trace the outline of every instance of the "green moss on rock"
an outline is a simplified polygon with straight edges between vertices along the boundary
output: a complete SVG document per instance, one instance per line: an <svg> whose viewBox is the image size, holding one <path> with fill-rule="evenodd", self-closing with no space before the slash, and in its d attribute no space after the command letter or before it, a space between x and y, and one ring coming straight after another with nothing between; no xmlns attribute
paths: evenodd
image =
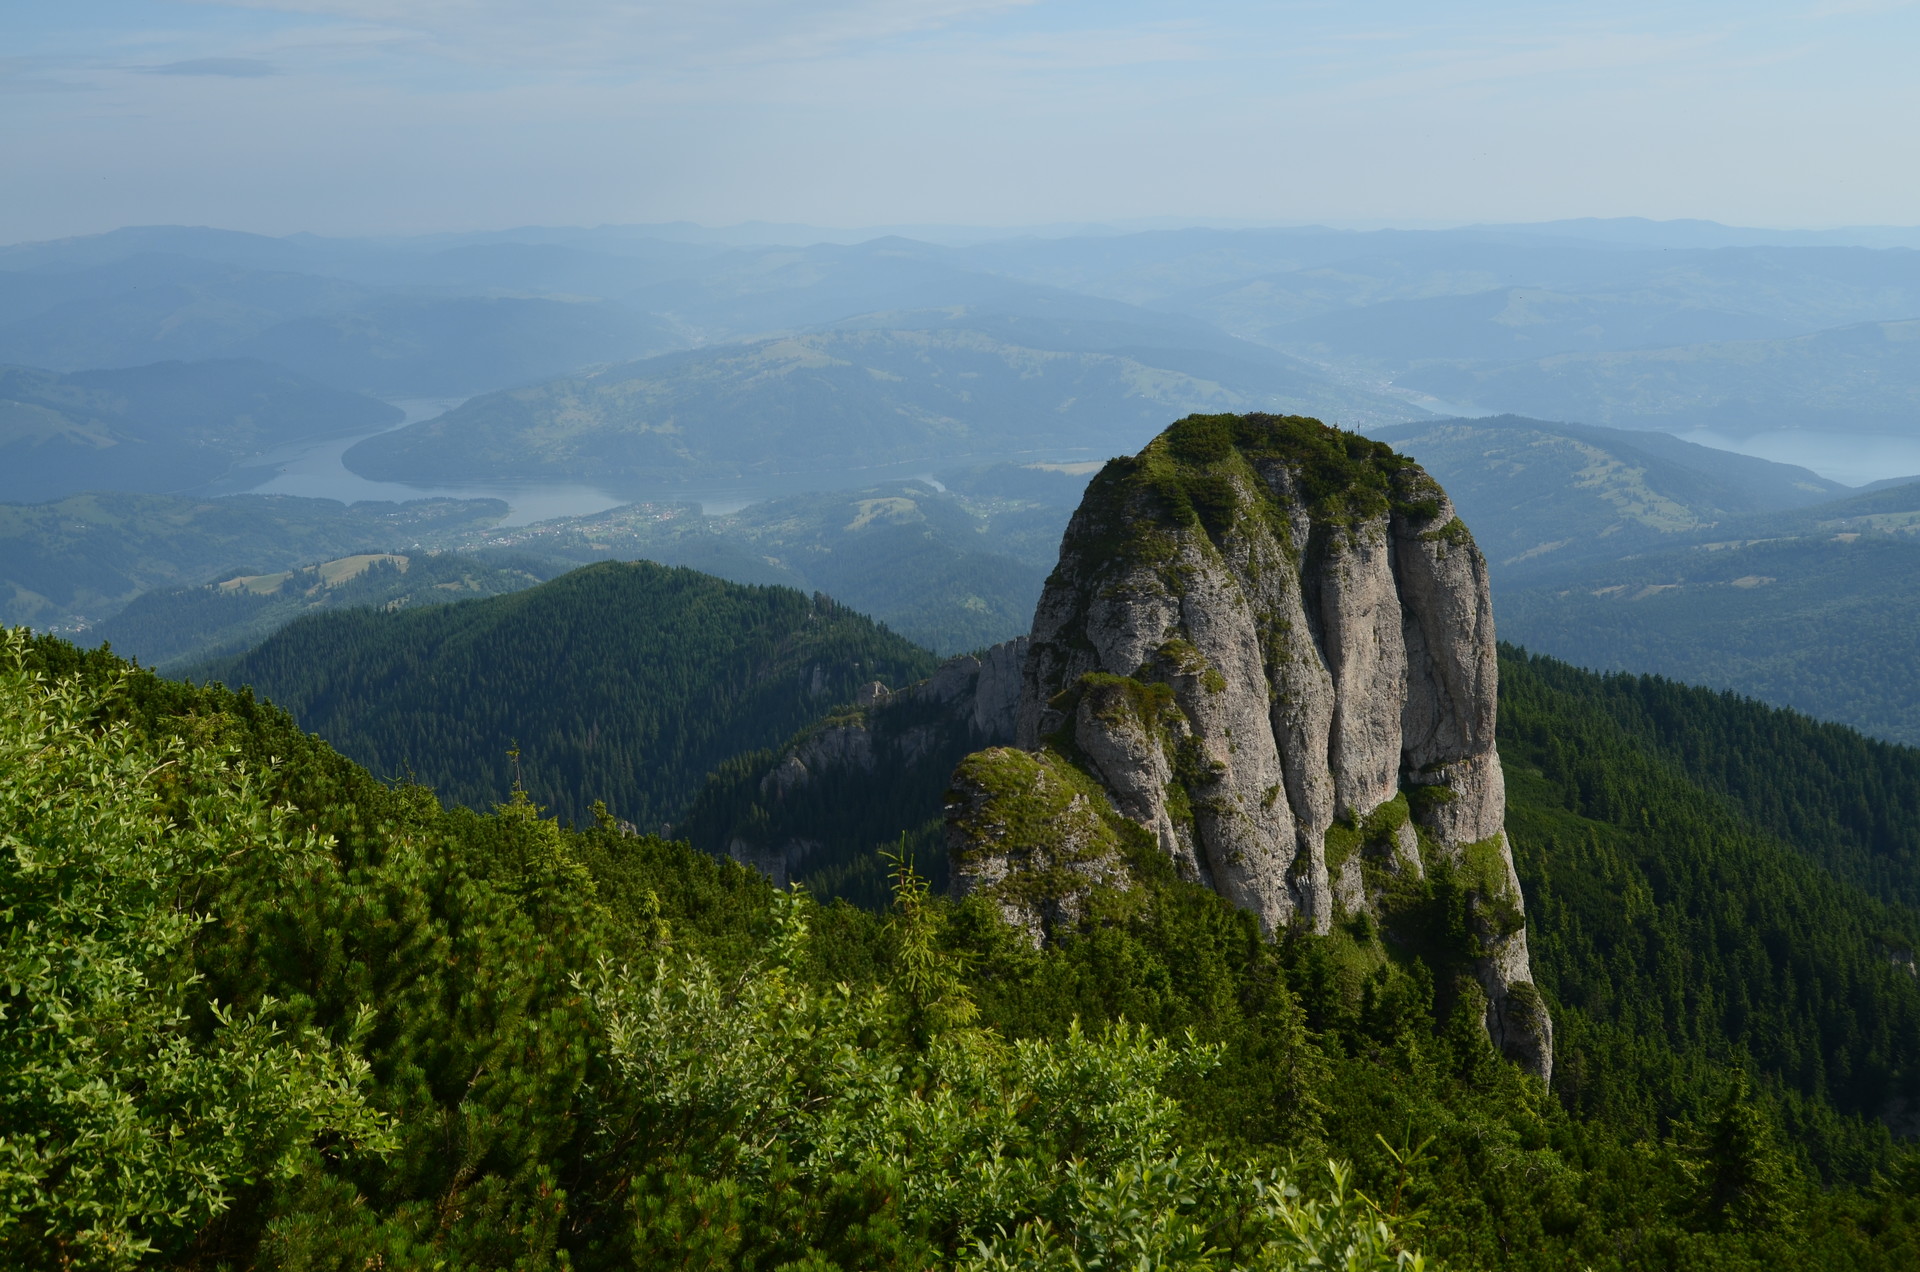
<svg viewBox="0 0 1920 1272"><path fill-rule="evenodd" d="M1090 917L1116 915L1130 908L1125 896L1139 871L1165 872L1150 836L1115 810L1103 787L1052 748L1033 753L1002 747L969 754L956 769L948 798L948 846L952 870L973 882L970 888L998 904L1006 918L1039 936Z"/></svg>
<svg viewBox="0 0 1920 1272"><path fill-rule="evenodd" d="M1125 559L1134 564L1162 565L1177 557L1182 531L1198 531L1217 545L1248 515L1262 519L1290 553L1297 553L1286 519L1260 470L1276 464L1286 469L1312 520L1349 526L1399 510L1416 517L1437 515L1441 506L1438 486L1411 460L1386 445L1303 416L1245 415L1192 415L1174 423L1137 455L1113 460L1093 479L1070 537L1082 560Z"/></svg>

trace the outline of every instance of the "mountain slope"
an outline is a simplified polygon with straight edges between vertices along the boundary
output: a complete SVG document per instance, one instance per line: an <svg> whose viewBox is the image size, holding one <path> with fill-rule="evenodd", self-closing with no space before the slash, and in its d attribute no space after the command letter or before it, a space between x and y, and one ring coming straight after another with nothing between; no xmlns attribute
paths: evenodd
<svg viewBox="0 0 1920 1272"><path fill-rule="evenodd" d="M1849 489L1804 469L1688 443L1664 434L1501 416L1407 424L1367 430L1416 458L1444 484L1488 553L1496 584L1562 571L1567 560L1618 556L1682 539L1735 517L1800 508L1846 495Z"/></svg>
<svg viewBox="0 0 1920 1272"><path fill-rule="evenodd" d="M168 362L133 368L64 374L17 367L0 369L0 500L49 500L87 489L165 493L198 486L225 474L238 460L290 443L373 430L404 418L398 409L376 400L332 388L288 370L250 359L227 359L194 363Z"/></svg>
<svg viewBox="0 0 1920 1272"><path fill-rule="evenodd" d="M248 495L203 499L133 494L83 494L48 503L0 504L0 624L32 624L42 630L81 631L115 614L139 594L152 588L202 584L239 575L267 574L356 553L387 553L439 546L469 529L488 526L506 514L506 504L493 500L342 504L330 500Z"/></svg>
<svg viewBox="0 0 1920 1272"><path fill-rule="evenodd" d="M866 680L902 683L932 671L932 655L829 600L784 588L748 587L650 563L609 562L506 596L420 610L341 610L304 617L245 654L206 665L194 675L252 687L348 755L383 776L411 775L452 801L483 807L509 799L517 776L536 800L577 821L601 798L623 819L650 826L674 816L701 777L729 755L780 742L830 703L847 699Z"/></svg>
<svg viewBox="0 0 1920 1272"><path fill-rule="evenodd" d="M863 469L913 460L933 464L1047 451L1099 454L1139 444L1166 416L1192 410L1291 405L1376 418L1404 417L1406 407L1335 387L1302 368L1178 349L1085 351L1067 334L1032 331L1015 339L945 323L920 327L839 328L756 344L674 354L596 374L478 398L443 416L363 441L346 453L347 466L367 477L417 481L567 477L626 486L799 473L837 484Z"/></svg>
<svg viewBox="0 0 1920 1272"><path fill-rule="evenodd" d="M292 318L343 311L367 300L370 291L347 281L275 268L254 268L170 251L99 262L79 269L0 274L0 361L71 371L89 368L142 366L166 359L192 360L219 357L233 345Z"/></svg>
<svg viewBox="0 0 1920 1272"><path fill-rule="evenodd" d="M337 313L301 317L278 324L230 348L230 353L276 363L328 384L386 397L458 397L540 380L594 364L630 360L682 345L661 321L606 302L484 296L396 300Z"/></svg>
<svg viewBox="0 0 1920 1272"><path fill-rule="evenodd" d="M1788 428L1858 433L1907 433L1920 409L1920 320L1904 316L1901 321L1868 322L1784 339L1698 344L1634 352L1577 353L1486 369L1429 367L1403 373L1398 382L1445 398L1527 415L1573 417L1622 426L1676 430L1703 428L1734 435Z"/></svg>
<svg viewBox="0 0 1920 1272"><path fill-rule="evenodd" d="M1533 578L1500 590L1502 635L1597 670L1649 672L1751 695L1896 741L1920 745L1920 668L1913 633L1920 628L1920 543L1904 530L1845 529L1846 520L1792 534L1750 538L1752 527L1736 524L1713 532L1713 541L1576 566L1554 576ZM1907 486L1910 503L1920 505L1920 490Z"/></svg>
<svg viewBox="0 0 1920 1272"><path fill-rule="evenodd" d="M383 785L256 699L125 673L112 657L14 636L0 655L0 742L15 778L0 789L4 849L86 868L0 872L8 904L49 920L20 934L54 977L25 985L0 1037L17 1093L61 1062L116 1096L117 1142L59 1133L89 1110L72 1099L10 1103L11 1120L78 1166L60 1188L16 1191L0 1250L10 1265L52 1264L83 1223L153 1241L161 1266L513 1264L595 1271L684 1264L690 1248L744 1270L1044 1266L1039 1220L1081 1259L1121 1264L1177 1238L1213 1248L1182 1265L1221 1272L1303 1254L1366 1272L1405 1266L1386 1248L1354 1244L1376 1216L1352 1192L1379 1199L1409 1243L1454 1267L1906 1271L1920 1254L1919 1158L1844 1108L1909 1088L1914 1054L1913 919L1832 878L1818 836L1874 827L1873 783L1911 770L1914 753L1870 745L1775 753L1771 733L1805 742L1803 722L1695 690L1598 678L1507 655L1503 730L1522 873L1561 1038L1554 1092L1499 1061L1427 983L1368 972L1358 932L1274 942L1207 890L1163 879L1140 904L1036 952L980 906L949 906L908 884L885 917L779 895L752 872L610 824L572 833L518 805L484 817ZM44 990L70 986L72 936L127 957L139 997L96 995L98 1013L47 1013ZM1312 1198L1323 1185L1297 1162L1350 1159L1344 1203L1309 1211L1290 1191L1264 1201L1251 1181L1275 1170ZM1458 897L1434 887L1434 940L1454 940ZM147 914L174 915L168 943L124 939ZM154 1056L215 1080L155 1088ZM1881 823L1895 841L1917 842L1910 800ZM1768 838L1766 806L1804 830L1805 843ZM143 1149L138 1193L119 1192L131 1147ZM1869 775L1821 806L1828 773ZM166 811L184 796L197 815L187 836ZM446 1152L449 1124L471 1151Z"/></svg>
<svg viewBox="0 0 1920 1272"><path fill-rule="evenodd" d="M1447 486L1489 552L1501 635L1535 650L1600 670L1653 672L1753 695L1892 740L1920 743L1920 654L1910 634L1920 628L1920 540L1920 486L1910 482L1855 495L1805 470L1693 445L1665 435L1501 417L1374 430L1422 460Z"/></svg>

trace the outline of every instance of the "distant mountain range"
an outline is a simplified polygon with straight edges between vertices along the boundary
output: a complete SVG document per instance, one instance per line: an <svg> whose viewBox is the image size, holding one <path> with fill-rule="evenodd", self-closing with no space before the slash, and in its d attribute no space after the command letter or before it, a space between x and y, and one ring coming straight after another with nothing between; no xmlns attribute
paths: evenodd
<svg viewBox="0 0 1920 1272"><path fill-rule="evenodd" d="M877 329L926 329L888 316L947 310L966 324L1014 321L987 334L1021 348L1128 356L1127 350L1209 349L1228 361L1265 361L1265 376L1202 372L1139 356L1141 365L1211 381L1255 406L1283 366L1286 405L1354 423L1418 417L1433 401L1594 423L1675 429L1908 429L1915 404L1905 325L1920 315L1920 231L1773 232L1622 220L1430 231L1190 229L1068 236L809 237L802 226L702 235L687 227L546 229L388 241L272 238L200 229L149 227L60 242L0 248L0 361L65 371L234 356L263 357L339 388L393 397L459 397L567 378L682 348L735 346L739 358L776 336L820 340L855 319ZM1135 334L1088 346L1062 334L1105 327Z"/></svg>
<svg viewBox="0 0 1920 1272"><path fill-rule="evenodd" d="M477 398L436 419L367 439L345 454L346 465L369 478L420 483L525 479L590 481L615 489L645 489L678 482L804 473L825 486L843 485L861 470L918 460L933 465L1018 454L1105 456L1136 446L1170 419L1196 411L1273 410L1314 413L1355 422L1405 417L1405 404L1378 394L1340 389L1286 356L1222 338L1155 345L1152 328L943 312L886 316L787 338L685 352Z"/></svg>
<svg viewBox="0 0 1920 1272"><path fill-rule="evenodd" d="M1736 436L1777 429L1796 429L1814 433L1880 433L1913 437L1920 426L1920 318L1906 321L1866 323L1780 339L1734 341L1632 351L1566 353L1534 361L1484 368L1428 366L1398 376L1401 384L1453 400L1497 403L1503 408L1531 414L1563 416L1646 429L1709 429Z"/></svg>

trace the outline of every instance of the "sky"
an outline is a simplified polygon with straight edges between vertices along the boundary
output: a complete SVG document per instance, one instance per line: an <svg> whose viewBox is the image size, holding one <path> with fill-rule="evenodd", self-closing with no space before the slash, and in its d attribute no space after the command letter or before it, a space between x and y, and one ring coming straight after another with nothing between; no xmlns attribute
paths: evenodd
<svg viewBox="0 0 1920 1272"><path fill-rule="evenodd" d="M0 0L0 242L65 237L131 224L205 224L265 233L386 234L546 225L772 221L819 225L1124 223L1145 220L1431 225L1591 216L1694 217L1771 228L1920 223L1920 0L1461 3L1456 0L1147 4L1118 0L709 0L651 3L593 0Z"/></svg>

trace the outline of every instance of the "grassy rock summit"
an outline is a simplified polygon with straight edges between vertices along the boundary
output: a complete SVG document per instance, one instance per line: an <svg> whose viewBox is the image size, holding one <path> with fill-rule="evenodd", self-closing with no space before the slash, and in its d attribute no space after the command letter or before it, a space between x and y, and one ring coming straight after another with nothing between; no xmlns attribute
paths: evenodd
<svg viewBox="0 0 1920 1272"><path fill-rule="evenodd" d="M1504 1052L1544 1078L1552 1071L1551 1023L1532 982L1520 890L1504 828L1504 780L1493 740L1498 671L1486 562L1443 491L1419 466L1382 444L1299 417L1217 415L1181 419L1136 456L1112 461L1087 489L1037 609L1018 710L1016 748L976 753L957 769L948 809L951 880L957 896L980 889L1037 938L1087 912L1097 893L1124 888L1130 872L1164 863L1258 916L1263 929L1329 933L1337 923L1394 930L1406 886L1442 870L1467 882L1478 948L1473 963L1490 1035Z"/></svg>

